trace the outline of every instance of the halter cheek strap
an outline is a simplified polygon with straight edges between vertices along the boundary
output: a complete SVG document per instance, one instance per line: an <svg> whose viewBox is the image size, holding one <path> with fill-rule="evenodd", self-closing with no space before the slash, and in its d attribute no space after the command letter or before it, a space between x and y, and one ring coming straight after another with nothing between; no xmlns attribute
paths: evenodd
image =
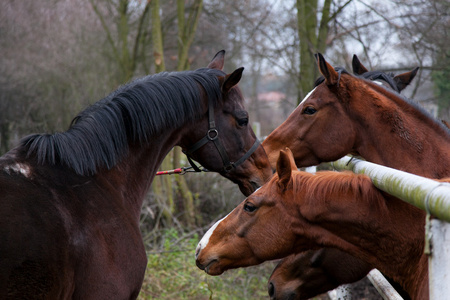
<svg viewBox="0 0 450 300"><path fill-rule="evenodd" d="M195 164L190 156L196 151L207 143L211 141L213 142L221 157L223 164L222 171L226 173L230 172L233 169L242 164L245 160L249 158L258 147L260 143L258 139L256 139L253 145L238 161L231 163L225 149L219 139L218 140L219 133L215 125L214 114L214 108L211 100L209 100L208 112L209 128L207 134L188 149L182 151L187 157L189 162L195 171L201 172L201 169Z"/></svg>

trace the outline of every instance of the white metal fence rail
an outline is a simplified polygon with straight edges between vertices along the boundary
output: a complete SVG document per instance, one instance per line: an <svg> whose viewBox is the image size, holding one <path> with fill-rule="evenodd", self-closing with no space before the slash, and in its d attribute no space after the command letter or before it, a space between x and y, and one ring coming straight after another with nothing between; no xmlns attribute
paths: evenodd
<svg viewBox="0 0 450 300"><path fill-rule="evenodd" d="M450 299L450 187L450 183L443 183L394 169L346 156L332 163L333 167L338 170L350 170L356 173L368 175L372 180L373 184L382 190L419 208L425 210L428 216L432 216L438 218L430 220L427 216L427 226L425 236L426 246L429 256L429 273L430 295L430 300ZM387 290L382 295L384 299L399 299L397 295ZM337 298L345 299L349 299L349 297L337 295ZM378 271L373 271L374 275Z"/></svg>

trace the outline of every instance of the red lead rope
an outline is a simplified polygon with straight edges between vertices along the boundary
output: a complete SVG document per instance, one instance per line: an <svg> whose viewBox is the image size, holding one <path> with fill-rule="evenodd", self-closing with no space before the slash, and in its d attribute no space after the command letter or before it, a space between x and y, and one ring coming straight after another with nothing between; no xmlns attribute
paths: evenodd
<svg viewBox="0 0 450 300"><path fill-rule="evenodd" d="M158 175L167 175L176 174L180 174L182 175L186 173L186 169L185 171L184 168L176 168L178 169L163 171L159 171L155 174Z"/></svg>
<svg viewBox="0 0 450 300"><path fill-rule="evenodd" d="M188 172L207 172L209 171L203 168L198 170L200 170L201 171L189 170L193 168L191 167L181 167L183 168L179 168L172 170L163 171L159 171L155 174L158 176L159 175L165 175L178 174L183 175Z"/></svg>

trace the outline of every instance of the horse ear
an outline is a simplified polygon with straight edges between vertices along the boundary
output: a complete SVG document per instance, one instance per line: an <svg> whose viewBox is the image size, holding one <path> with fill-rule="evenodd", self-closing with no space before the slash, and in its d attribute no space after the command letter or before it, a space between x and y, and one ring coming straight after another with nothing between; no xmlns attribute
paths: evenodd
<svg viewBox="0 0 450 300"><path fill-rule="evenodd" d="M208 65L207 68L222 70L223 70L224 65L225 51L226 50L222 50L217 53Z"/></svg>
<svg viewBox="0 0 450 300"><path fill-rule="evenodd" d="M353 56L352 63L353 73L356 75L360 75L365 73L368 72L367 68L361 63L358 57L354 54Z"/></svg>
<svg viewBox="0 0 450 300"><path fill-rule="evenodd" d="M291 174L293 169L297 169L292 152L289 148L284 149L286 150L280 150L280 155L278 159L276 168L279 179L279 183L284 190L287 186L291 178Z"/></svg>
<svg viewBox="0 0 450 300"><path fill-rule="evenodd" d="M232 88L239 83L240 79L241 79L244 68L242 67L237 69L233 72L232 73L225 76L225 80L223 84L222 85L222 92L225 93L229 91Z"/></svg>
<svg viewBox="0 0 450 300"><path fill-rule="evenodd" d="M419 67L417 67L412 70L408 72L407 72L394 76L394 78L393 78L396 83L398 90L401 91L409 85L416 75L418 71Z"/></svg>
<svg viewBox="0 0 450 300"><path fill-rule="evenodd" d="M330 64L326 62L321 53L315 54L315 56L321 73L325 78L325 83L328 85L333 85L337 84L339 76L338 74Z"/></svg>

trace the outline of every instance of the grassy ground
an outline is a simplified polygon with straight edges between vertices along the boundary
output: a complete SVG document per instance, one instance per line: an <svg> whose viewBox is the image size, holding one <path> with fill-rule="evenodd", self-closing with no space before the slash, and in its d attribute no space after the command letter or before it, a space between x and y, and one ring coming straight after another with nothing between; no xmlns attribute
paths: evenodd
<svg viewBox="0 0 450 300"><path fill-rule="evenodd" d="M163 249L148 253L148 263L147 270L142 289L138 299L197 299L202 300L213 299L217 300L224 299L230 300L231 299L268 299L267 288L267 281L274 267L274 262L269 262L262 265L243 269L230 270L219 276L210 276L196 267L194 257L195 249L198 242L198 236L194 236L180 241L178 234L174 231L168 231L164 234Z"/></svg>
<svg viewBox="0 0 450 300"><path fill-rule="evenodd" d="M141 300L154 299L169 300L185 299L204 300L211 299L218 300L225 299L229 300L264 299L269 299L267 291L267 281L275 266L276 262L267 262L259 266L230 270L219 276L209 276L195 265L195 249L200 238L212 224L227 214L245 198L236 186L229 181L215 174L209 173L201 173L187 178L189 185L196 197L196 221L198 228L187 229L182 220L183 214L174 216L171 224L164 223L164 219L159 219L161 203L151 197L145 204L142 212L141 225L148 256L148 264L146 274L139 298Z"/></svg>

